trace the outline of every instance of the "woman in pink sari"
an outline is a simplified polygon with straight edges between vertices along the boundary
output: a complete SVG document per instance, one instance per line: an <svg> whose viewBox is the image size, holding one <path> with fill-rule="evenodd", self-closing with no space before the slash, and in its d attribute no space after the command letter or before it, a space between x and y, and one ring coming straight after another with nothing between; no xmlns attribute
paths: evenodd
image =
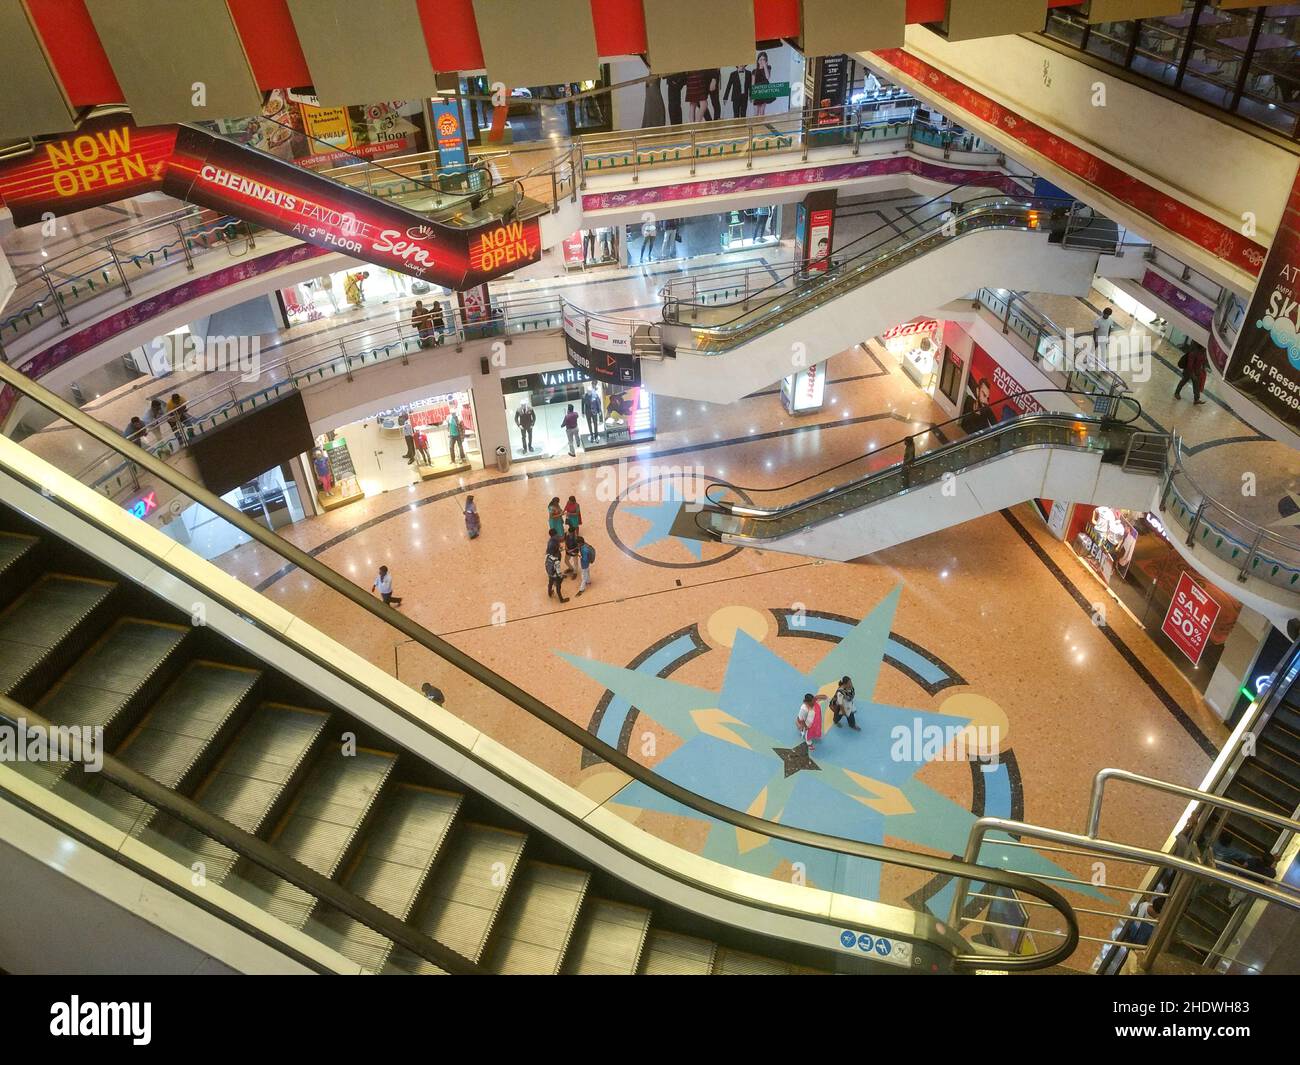
<svg viewBox="0 0 1300 1065"><path fill-rule="evenodd" d="M815 749L815 743L822 738L822 711L821 702L825 696L806 693L796 717L796 727L803 736L805 742L810 752Z"/></svg>

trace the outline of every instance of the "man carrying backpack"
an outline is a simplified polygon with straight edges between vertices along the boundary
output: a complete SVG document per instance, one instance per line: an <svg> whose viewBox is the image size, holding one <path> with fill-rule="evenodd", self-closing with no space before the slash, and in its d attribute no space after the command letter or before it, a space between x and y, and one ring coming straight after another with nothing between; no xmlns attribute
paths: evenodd
<svg viewBox="0 0 1300 1065"><path fill-rule="evenodd" d="M580 587L576 595L581 596L589 585L590 581L589 569L595 558L595 549L583 537L578 537L579 552L578 552L581 571Z"/></svg>
<svg viewBox="0 0 1300 1065"><path fill-rule="evenodd" d="M548 582L548 596L557 595L561 604L569 601L563 595L563 582L564 578L560 550L560 542L557 537L551 537L545 559L545 565Z"/></svg>

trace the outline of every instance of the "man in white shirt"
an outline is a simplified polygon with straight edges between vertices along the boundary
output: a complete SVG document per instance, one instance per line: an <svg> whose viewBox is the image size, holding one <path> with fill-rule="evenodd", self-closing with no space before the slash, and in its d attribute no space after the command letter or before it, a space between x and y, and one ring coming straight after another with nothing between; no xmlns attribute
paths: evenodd
<svg viewBox="0 0 1300 1065"><path fill-rule="evenodd" d="M372 586L372 590L380 595L385 605L400 606L402 599L393 595L393 585L392 578L387 566L380 566L376 580Z"/></svg>
<svg viewBox="0 0 1300 1065"><path fill-rule="evenodd" d="M1094 349L1100 359L1105 357L1109 338L1116 325L1113 319L1113 309L1108 306L1094 322L1092 328L1092 335L1094 343Z"/></svg>
<svg viewBox="0 0 1300 1065"><path fill-rule="evenodd" d="M406 447L406 460L408 464L413 464L416 459L414 433L414 427L410 420L409 415L404 413L400 418L401 429Z"/></svg>

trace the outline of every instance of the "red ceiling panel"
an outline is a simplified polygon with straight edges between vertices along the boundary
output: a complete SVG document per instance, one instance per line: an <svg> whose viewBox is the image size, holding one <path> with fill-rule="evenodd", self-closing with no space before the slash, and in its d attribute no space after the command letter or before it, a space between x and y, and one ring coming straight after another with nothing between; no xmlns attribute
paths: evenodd
<svg viewBox="0 0 1300 1065"><path fill-rule="evenodd" d="M592 11L598 54L603 57L643 54L646 50L646 39L644 13L641 0L591 0Z"/></svg>
<svg viewBox="0 0 1300 1065"><path fill-rule="evenodd" d="M28 0L31 15L56 71L73 105L77 107L120 102L124 98L85 6L84 0Z"/></svg>
<svg viewBox="0 0 1300 1065"><path fill-rule="evenodd" d="M759 40L777 39L784 37L797 37L801 29L800 7L799 0L754 0L756 37Z"/></svg>
<svg viewBox="0 0 1300 1065"><path fill-rule="evenodd" d="M231 12L258 85L263 90L311 85L312 79L296 34L286 0L227 0Z"/></svg>
<svg viewBox="0 0 1300 1065"><path fill-rule="evenodd" d="M484 61L478 35L472 0L416 0L433 68L440 72L483 69ZM538 41L544 46L545 26L538 26Z"/></svg>

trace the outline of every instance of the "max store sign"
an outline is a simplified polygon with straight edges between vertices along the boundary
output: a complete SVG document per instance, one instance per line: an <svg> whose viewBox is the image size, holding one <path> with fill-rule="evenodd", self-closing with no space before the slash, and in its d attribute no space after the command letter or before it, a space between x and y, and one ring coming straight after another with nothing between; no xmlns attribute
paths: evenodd
<svg viewBox="0 0 1300 1065"><path fill-rule="evenodd" d="M74 135L42 144L33 155L0 168L0 193L19 226L41 221L45 214L63 215L156 189L183 200L239 217L319 246L452 289L475 286L541 257L540 230L537 220L491 223L470 230L433 222L424 216L192 126L138 128L117 116L86 125Z"/></svg>

